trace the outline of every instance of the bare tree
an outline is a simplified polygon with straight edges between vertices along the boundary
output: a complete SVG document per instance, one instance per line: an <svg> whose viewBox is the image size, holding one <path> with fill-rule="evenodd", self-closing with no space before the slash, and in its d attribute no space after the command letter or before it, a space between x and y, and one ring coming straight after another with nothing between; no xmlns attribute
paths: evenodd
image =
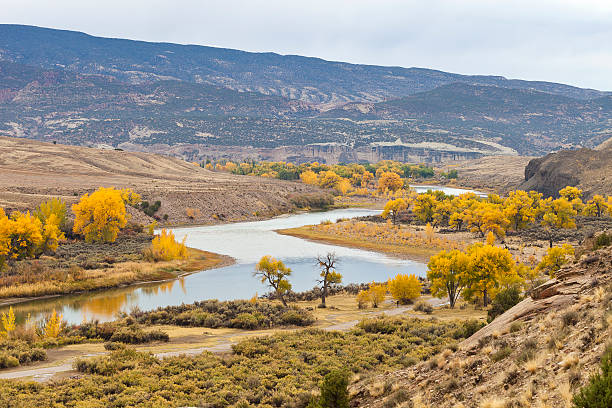
<svg viewBox="0 0 612 408"><path fill-rule="evenodd" d="M321 274L320 272L321 279L316 281L321 285L322 292L321 299L322 297L321 307L326 307L326 298L330 284L339 284L342 280L342 275L336 271L336 264L340 261L334 252L329 252L324 256L318 255L316 261L321 269Z"/></svg>

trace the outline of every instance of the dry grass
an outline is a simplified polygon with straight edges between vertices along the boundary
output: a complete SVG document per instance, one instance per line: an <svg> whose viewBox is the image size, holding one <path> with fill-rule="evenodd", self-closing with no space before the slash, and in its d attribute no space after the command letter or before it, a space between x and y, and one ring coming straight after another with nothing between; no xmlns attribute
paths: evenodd
<svg viewBox="0 0 612 408"><path fill-rule="evenodd" d="M305 239L349 247L364 249L391 254L397 256L423 261L427 261L431 255L438 253L440 249L445 249L444 245L437 247L433 247L429 244L417 245L413 243L399 242L393 242L382 240L377 237L367 237L361 234L356 234L350 235L342 233L336 233L331 230L326 232L321 229L326 226L314 225L280 230L276 231L281 234L293 236ZM384 228L385 231L393 231L384 224L378 225L374 223L367 223L379 228ZM464 246L455 241L449 241L448 246L455 245ZM404 230L410 229L412 227L400 227Z"/></svg>
<svg viewBox="0 0 612 408"><path fill-rule="evenodd" d="M497 397L489 397L480 403L479 407L482 408L505 408L507 404L505 400Z"/></svg>
<svg viewBox="0 0 612 408"><path fill-rule="evenodd" d="M377 397L383 395L385 390L385 383L381 381L378 381L371 384L367 387L368 392L371 397Z"/></svg>
<svg viewBox="0 0 612 408"><path fill-rule="evenodd" d="M172 279L186 273L217 267L231 262L230 258L221 255L189 248L190 259L161 262L134 261L117 263L110 268L86 270L79 270L78 275L72 274L66 274L62 280L41 280L37 282L16 284L0 288L0 299L7 298L37 297L60 294L67 294L115 287L142 282Z"/></svg>
<svg viewBox="0 0 612 408"><path fill-rule="evenodd" d="M579 360L579 357L574 353L572 353L568 355L560 362L560 366L566 370L572 367L577 364L578 364Z"/></svg>

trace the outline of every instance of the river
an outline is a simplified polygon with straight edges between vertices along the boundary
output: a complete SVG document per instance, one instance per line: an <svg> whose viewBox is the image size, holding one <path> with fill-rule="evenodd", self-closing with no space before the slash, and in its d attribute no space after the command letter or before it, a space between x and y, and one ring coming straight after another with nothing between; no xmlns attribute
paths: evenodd
<svg viewBox="0 0 612 408"><path fill-rule="evenodd" d="M269 289L252 276L255 264L264 255L270 255L281 260L293 270L290 279L294 291L305 291L315 286L319 271L314 257L333 251L340 259L337 269L343 276L343 284L375 281L383 281L400 273L412 273L423 276L427 266L420 262L390 257L380 253L313 242L294 237L277 234L274 230L317 224L324 220L335 221L340 218L350 218L381 213L380 210L360 209L343 209L334 211L305 213L284 216L262 221L173 229L178 240L185 236L187 246L231 256L237 260L235 264L226 267L194 273L176 280L166 282L137 285L116 289L30 301L12 305L19 321L29 314L34 321L50 314L53 309L62 314L66 322L75 324L90 320L111 321L118 312L128 312L135 307L145 310L208 299L230 300L235 299L248 299L255 295L266 293ZM451 194L456 192L442 189Z"/></svg>

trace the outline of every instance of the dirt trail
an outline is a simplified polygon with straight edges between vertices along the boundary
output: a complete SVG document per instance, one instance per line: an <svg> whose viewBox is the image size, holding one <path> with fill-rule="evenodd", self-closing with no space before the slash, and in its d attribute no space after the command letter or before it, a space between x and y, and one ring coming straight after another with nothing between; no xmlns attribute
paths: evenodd
<svg viewBox="0 0 612 408"><path fill-rule="evenodd" d="M0 379L10 379L29 378L37 382L44 382L52 379L55 375L73 372L73 364L78 358L93 357L108 354L108 352L85 352L77 350L65 350L61 358L51 362L45 362L25 367L0 371ZM221 354L231 352L231 346L244 337L267 335L271 331L246 331L222 335L217 343L211 346L189 348L178 350L160 352L154 353L157 358L175 357L181 355L190 356L208 352ZM326 322L318 328L328 331L348 331L358 324L360 320L354 320L336 323L341 317L341 313L327 315ZM364 311L363 317L373 317L382 315L389 316L403 315L413 310L413 306L401 306L396 308L377 311ZM444 299L433 299L426 299L433 307L440 307L448 302ZM410 317L424 318L428 315L412 313ZM172 342L167 345L172 346Z"/></svg>

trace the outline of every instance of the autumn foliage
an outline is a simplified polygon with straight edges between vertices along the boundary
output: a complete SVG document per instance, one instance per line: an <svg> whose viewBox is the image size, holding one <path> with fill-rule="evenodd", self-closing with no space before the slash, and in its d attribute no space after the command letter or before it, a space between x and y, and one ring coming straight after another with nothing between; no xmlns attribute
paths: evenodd
<svg viewBox="0 0 612 408"><path fill-rule="evenodd" d="M73 205L72 209L75 215L75 219L73 231L78 234L82 234L87 242L114 242L121 228L125 227L127 223L125 200L131 200L130 194L114 188L105 188L101 187L90 195L86 194L82 196L78 204Z"/></svg>
<svg viewBox="0 0 612 408"><path fill-rule="evenodd" d="M413 274L408 275L404 274L399 274L394 278L389 280L387 286L393 298L401 304L408 304L421 295L421 284L417 277Z"/></svg>
<svg viewBox="0 0 612 408"><path fill-rule="evenodd" d="M154 238L153 239L150 247L148 253L154 261L167 261L179 259L184 259L188 258L188 252L185 243L186 236L181 242L177 242L173 232L162 229L161 233Z"/></svg>

